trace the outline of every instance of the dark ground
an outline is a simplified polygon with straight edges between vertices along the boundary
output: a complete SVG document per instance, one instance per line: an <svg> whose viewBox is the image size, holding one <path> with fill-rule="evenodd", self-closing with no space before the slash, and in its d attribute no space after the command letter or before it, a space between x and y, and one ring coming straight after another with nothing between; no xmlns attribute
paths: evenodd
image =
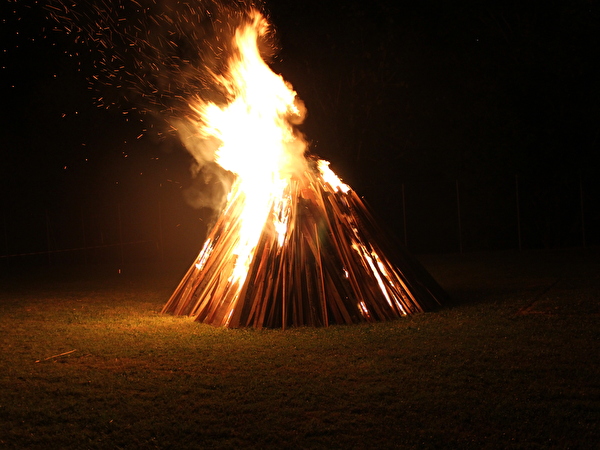
<svg viewBox="0 0 600 450"><path fill-rule="evenodd" d="M439 310L381 324L293 330L225 330L157 314L180 277L184 264L174 270L128 267L120 276L112 269L40 268L2 276L0 295L0 448L542 448L594 448L600 438L600 410L598 328L600 308L600 257L596 249L432 255L419 258L454 299Z"/></svg>

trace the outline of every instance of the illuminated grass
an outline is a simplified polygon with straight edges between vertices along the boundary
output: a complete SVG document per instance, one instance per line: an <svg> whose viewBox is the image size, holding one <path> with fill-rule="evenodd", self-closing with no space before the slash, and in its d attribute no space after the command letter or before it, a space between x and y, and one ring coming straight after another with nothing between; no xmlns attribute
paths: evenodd
<svg viewBox="0 0 600 450"><path fill-rule="evenodd" d="M145 274L113 276L34 273L9 281L0 295L0 345L0 447L15 448L284 448L466 447L473 448L593 447L599 438L598 421L600 402L597 320L600 285L598 255L580 252L430 256L424 262L455 299L455 304L434 313L423 314L388 323L320 329L264 330L225 330L157 314L181 274ZM43 359L74 350L66 355Z"/></svg>

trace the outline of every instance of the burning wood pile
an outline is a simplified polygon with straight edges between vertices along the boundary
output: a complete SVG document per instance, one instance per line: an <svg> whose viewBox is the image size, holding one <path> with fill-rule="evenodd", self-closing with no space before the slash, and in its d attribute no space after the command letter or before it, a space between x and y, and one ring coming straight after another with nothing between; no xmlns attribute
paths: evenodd
<svg viewBox="0 0 600 450"><path fill-rule="evenodd" d="M303 106L289 84L272 72L260 55L257 44L270 27L261 14L254 12L247 23L237 30L227 72L214 76L214 82L224 94L227 101L219 105L198 98L190 107L197 115L186 120L184 141L194 156L197 142L216 142L218 147L214 152L214 159L221 167L235 174L235 180L222 213L209 235L199 255L163 309L164 313L193 316L197 321L225 327L258 327L323 326L387 320L431 309L440 303L443 292L427 272L406 254L393 263L388 260L377 243L382 234L360 198L331 171L327 162L306 155L306 143L295 127L303 118Z"/></svg>
<svg viewBox="0 0 600 450"><path fill-rule="evenodd" d="M387 320L431 309L438 305L444 294L429 274L406 254L395 266L384 256L375 239L382 233L356 193L341 183L331 184L324 177L333 175L322 161L312 161L302 179L293 179L286 187L280 203L273 203L268 220L261 232L250 263L241 276L235 276L236 257L235 248L239 241L244 197L237 182L233 187L228 204L212 230L200 254L164 308L162 312L195 317L197 321L228 327L256 327L323 326ZM285 224L283 231L277 224Z"/></svg>

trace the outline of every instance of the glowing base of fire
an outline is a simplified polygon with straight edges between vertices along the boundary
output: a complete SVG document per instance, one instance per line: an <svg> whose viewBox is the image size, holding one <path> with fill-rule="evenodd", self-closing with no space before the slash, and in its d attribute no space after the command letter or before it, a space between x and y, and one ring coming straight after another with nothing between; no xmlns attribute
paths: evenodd
<svg viewBox="0 0 600 450"><path fill-rule="evenodd" d="M280 201L274 203L259 240L246 261L244 275L239 275L240 261L234 250L238 245L244 199L238 185L234 185L227 206L211 232L201 252L163 309L164 313L193 316L197 321L225 327L258 327L323 326L388 320L439 306L444 293L424 269L406 254L394 265L384 255L377 243L381 233L360 198L346 185L337 185L327 178L328 168L318 161L312 164L300 179L293 177L285 187Z"/></svg>

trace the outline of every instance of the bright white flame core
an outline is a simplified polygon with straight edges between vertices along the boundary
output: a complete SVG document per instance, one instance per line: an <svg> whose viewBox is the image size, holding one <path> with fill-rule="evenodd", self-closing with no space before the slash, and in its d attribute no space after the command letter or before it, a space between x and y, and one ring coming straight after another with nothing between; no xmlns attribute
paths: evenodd
<svg viewBox="0 0 600 450"><path fill-rule="evenodd" d="M225 75L215 76L215 80L227 91L230 102L223 107L213 103L199 102L191 107L201 116L201 135L215 137L220 141L215 160L223 168L236 174L245 197L238 243L233 251L237 258L231 281L243 282L259 238L274 204L278 212L272 221L279 236L278 243L282 246L287 224L285 205L280 205L284 190L293 171L306 169L306 161L303 156L305 149L305 142L293 129L290 120L298 124L302 119L295 92L280 76L272 72L260 55L258 48L258 39L268 31L268 22L256 11L252 17L251 23L237 30L234 39L236 52L229 62L229 72Z"/></svg>

